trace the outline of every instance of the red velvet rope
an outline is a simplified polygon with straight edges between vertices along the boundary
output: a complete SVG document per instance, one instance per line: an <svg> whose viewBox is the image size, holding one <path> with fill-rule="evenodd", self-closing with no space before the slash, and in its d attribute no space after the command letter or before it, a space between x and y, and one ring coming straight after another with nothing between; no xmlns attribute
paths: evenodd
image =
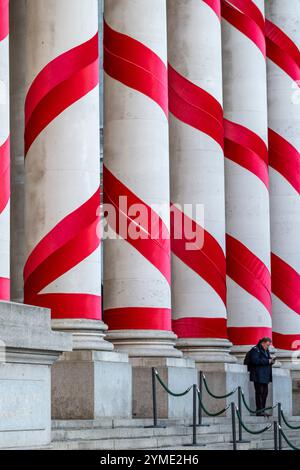
<svg viewBox="0 0 300 470"><path fill-rule="evenodd" d="M101 319L101 297L96 295L77 293L41 293L41 291L61 276L80 263L90 255L99 247L100 241L97 232L99 221L100 190L98 189L90 199L58 223L38 244L29 256L24 269L24 299L26 303L51 308L53 318L76 318ZM28 151L34 141L50 122L71 105L95 88L99 82L98 59L98 35L96 34L92 39L66 52L49 63L39 74L33 82L27 94L25 108L25 150Z"/></svg>
<svg viewBox="0 0 300 470"><path fill-rule="evenodd" d="M259 49L265 58L266 55L265 27L264 26L265 22L262 13L252 0L221 0L221 10L222 18L224 19L250 39Z"/></svg>
<svg viewBox="0 0 300 470"><path fill-rule="evenodd" d="M300 87L300 51L296 45L279 27L270 21L266 19L266 34L267 56L270 59L294 80Z"/></svg>
<svg viewBox="0 0 300 470"><path fill-rule="evenodd" d="M178 319L172 321L173 329L174 333L180 338L221 338L226 339L228 338L227 329L227 322L226 318L215 318L193 317L186 317Z"/></svg>
<svg viewBox="0 0 300 470"><path fill-rule="evenodd" d="M114 30L104 21L104 69L107 74L127 86L149 97L159 105L168 117L168 101L167 78L167 71L166 66L159 56L150 49L135 39Z"/></svg>
<svg viewBox="0 0 300 470"><path fill-rule="evenodd" d="M227 273L230 278L264 305L271 315L271 276L269 271L262 261L244 245L238 240L227 234L226 239L227 267Z"/></svg>
<svg viewBox="0 0 300 470"><path fill-rule="evenodd" d="M9 33L9 0L0 0L0 41L1 41L7 37Z"/></svg>
<svg viewBox="0 0 300 470"><path fill-rule="evenodd" d="M171 216L171 246L172 252L190 268L206 281L216 292L220 297L226 306L226 264L224 252L219 244L211 234L198 225L195 221L191 219L179 210L176 206L172 205ZM203 246L197 247L193 249L187 249L187 243L195 242L186 234L185 227L191 227L191 232L198 235L198 240L203 240ZM178 226L178 220L182 220L182 226Z"/></svg>

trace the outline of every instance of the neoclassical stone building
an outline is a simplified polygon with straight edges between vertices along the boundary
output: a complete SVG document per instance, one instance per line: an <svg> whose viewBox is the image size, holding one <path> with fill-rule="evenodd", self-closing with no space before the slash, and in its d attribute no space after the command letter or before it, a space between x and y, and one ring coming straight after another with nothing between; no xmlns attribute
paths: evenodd
<svg viewBox="0 0 300 470"><path fill-rule="evenodd" d="M300 336L300 159L299 154L300 140L300 0L78 0L0 0L0 337L3 360L0 369L0 390L7 398L0 405L3 426L0 430L0 447L41 446L50 442L50 406L52 401L52 418L65 420L109 418L151 417L151 367L156 366L169 386L180 390L197 381L197 370L204 370L216 389L227 391L239 383L251 398L247 372L242 360L247 350L263 336L272 336L280 363L274 370L272 401L283 400L288 412L300 413L298 393ZM190 400L183 398L176 402L160 395L162 417L178 418L190 416Z"/></svg>

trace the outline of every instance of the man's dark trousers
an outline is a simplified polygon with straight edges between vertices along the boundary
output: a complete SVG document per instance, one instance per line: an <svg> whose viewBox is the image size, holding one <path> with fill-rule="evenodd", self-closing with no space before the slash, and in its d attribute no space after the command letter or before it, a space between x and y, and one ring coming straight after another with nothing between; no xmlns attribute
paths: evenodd
<svg viewBox="0 0 300 470"><path fill-rule="evenodd" d="M268 384L262 383L254 382L255 391L256 401L256 407L257 411L264 409L266 406L266 402L268 394Z"/></svg>

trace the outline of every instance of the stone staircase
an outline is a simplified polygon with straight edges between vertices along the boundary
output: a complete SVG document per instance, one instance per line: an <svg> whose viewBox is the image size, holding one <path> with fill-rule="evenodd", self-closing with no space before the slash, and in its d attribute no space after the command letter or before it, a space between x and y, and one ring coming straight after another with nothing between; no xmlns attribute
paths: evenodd
<svg viewBox="0 0 300 470"><path fill-rule="evenodd" d="M192 443L192 429L188 422L181 420L160 420L159 423L167 427L151 429L152 419L104 419L93 421L53 421L52 428L52 450L130 450L134 449L153 450L188 450L187 444ZM226 417L218 418L204 418L204 423L210 426L197 427L197 441L202 446L190 447L191 450L232 450L231 418ZM239 450L265 449L270 450L274 449L273 437L273 429L259 435L253 435L243 432L243 438L251 441L237 445ZM244 416L245 424L252 430L259 430L272 420L265 418ZM300 430L289 430L284 426L285 433L294 445L300 448ZM288 417L289 423L293 425L300 425L300 417ZM283 448L289 448L283 439Z"/></svg>

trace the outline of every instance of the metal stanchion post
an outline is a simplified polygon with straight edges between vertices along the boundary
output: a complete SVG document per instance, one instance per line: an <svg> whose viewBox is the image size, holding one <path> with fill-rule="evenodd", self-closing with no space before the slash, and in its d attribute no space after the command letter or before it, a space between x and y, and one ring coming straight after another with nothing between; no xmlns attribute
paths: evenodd
<svg viewBox="0 0 300 470"><path fill-rule="evenodd" d="M277 421L274 421L273 425L274 427L274 450L278 450L278 425Z"/></svg>
<svg viewBox="0 0 300 470"><path fill-rule="evenodd" d="M156 378L155 369L156 368L152 367L152 395L153 415L153 425L147 426L144 427L147 428L164 428L166 427L162 425L158 425L157 408L157 402L156 383Z"/></svg>
<svg viewBox="0 0 300 470"><path fill-rule="evenodd" d="M198 425L199 427L204 426L209 426L209 424L203 424L203 412L200 400L199 399L198 416ZM201 370L199 373L199 392L201 400L202 402L203 396L203 373Z"/></svg>
<svg viewBox="0 0 300 470"><path fill-rule="evenodd" d="M238 407L240 418L238 421L238 429L239 437L238 442L243 443L247 443L251 441L247 440L243 440L243 436L242 419L242 389L239 385L238 390Z"/></svg>
<svg viewBox="0 0 300 470"><path fill-rule="evenodd" d="M232 436L233 450L236 451L237 449L236 429L236 425L235 410L235 404L233 401L231 404L231 410L232 428Z"/></svg>
<svg viewBox="0 0 300 470"><path fill-rule="evenodd" d="M187 444L187 446L194 446L201 447L204 445L202 444L198 444L197 441L197 399L198 393L197 388L197 384L194 384L193 387L193 420L192 429L193 427L192 436L192 442L191 444Z"/></svg>
<svg viewBox="0 0 300 470"><path fill-rule="evenodd" d="M278 450L282 450L282 436L281 432L282 420L282 407L281 403L278 403L278 425L279 429L278 438Z"/></svg>

